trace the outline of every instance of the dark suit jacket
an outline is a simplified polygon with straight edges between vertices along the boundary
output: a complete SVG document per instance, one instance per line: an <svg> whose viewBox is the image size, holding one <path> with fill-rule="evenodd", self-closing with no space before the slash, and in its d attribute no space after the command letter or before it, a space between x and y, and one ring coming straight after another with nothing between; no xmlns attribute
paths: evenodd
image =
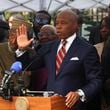
<svg viewBox="0 0 110 110"><path fill-rule="evenodd" d="M86 98L87 102L85 103L80 102L76 110L91 110L86 107L89 105L87 105L90 100L94 99L101 89L102 83L102 74L101 67L99 62L99 58L96 50L95 47L94 47L82 39L81 39L77 37L73 42L66 55L61 66L60 72L59 72L57 76L56 75L56 69L55 65L56 61L56 57L58 46L60 42L61 41L58 41L54 42L50 47L49 45L47 50L47 48L45 49L46 46L42 47L38 52L37 57L40 56L36 59L38 60L40 58L41 60L36 62L36 66L42 65L46 65L46 66L48 69L48 77L47 90L49 91L53 91L64 96L69 92L71 91L75 91L79 89L81 89L84 91ZM41 63L42 61L42 59L44 63ZM94 108L93 110L95 110Z"/></svg>

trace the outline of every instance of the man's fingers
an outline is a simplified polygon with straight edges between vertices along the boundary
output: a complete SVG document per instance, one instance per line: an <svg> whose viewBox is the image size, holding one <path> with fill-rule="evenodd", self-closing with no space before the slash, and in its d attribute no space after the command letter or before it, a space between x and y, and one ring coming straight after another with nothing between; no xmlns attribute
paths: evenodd
<svg viewBox="0 0 110 110"><path fill-rule="evenodd" d="M20 26L22 27L22 34L28 35L27 34L27 27L24 25Z"/></svg>
<svg viewBox="0 0 110 110"><path fill-rule="evenodd" d="M67 94L66 97L66 106L70 108L76 104L79 99L79 98L78 94L74 92L71 92Z"/></svg>
<svg viewBox="0 0 110 110"><path fill-rule="evenodd" d="M33 38L28 41L28 46L32 43L34 39Z"/></svg>

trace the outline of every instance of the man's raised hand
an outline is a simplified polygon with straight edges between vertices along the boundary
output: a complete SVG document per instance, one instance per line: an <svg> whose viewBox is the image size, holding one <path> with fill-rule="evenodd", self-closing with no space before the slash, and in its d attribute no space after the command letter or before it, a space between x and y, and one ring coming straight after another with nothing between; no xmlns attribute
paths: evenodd
<svg viewBox="0 0 110 110"><path fill-rule="evenodd" d="M28 37L27 33L27 29L25 25L21 25L16 31L17 38L17 42L18 48L24 50L25 49L32 43L33 39L33 38L29 40Z"/></svg>

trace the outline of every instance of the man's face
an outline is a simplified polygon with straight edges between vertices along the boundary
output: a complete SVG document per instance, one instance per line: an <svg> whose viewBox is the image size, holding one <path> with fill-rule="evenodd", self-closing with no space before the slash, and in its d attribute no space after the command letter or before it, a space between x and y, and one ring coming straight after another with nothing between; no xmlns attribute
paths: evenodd
<svg viewBox="0 0 110 110"><path fill-rule="evenodd" d="M77 18L72 15L69 14L71 13L66 13L68 12L64 13L60 13L62 14L59 13L57 16L55 24L56 26L57 33L59 38L64 39L65 39L72 35L76 32L78 28L78 24L76 19Z"/></svg>
<svg viewBox="0 0 110 110"><path fill-rule="evenodd" d="M104 21L102 21L101 27L100 31L102 39L105 40L109 37L107 36L110 36L110 25L108 24Z"/></svg>
<svg viewBox="0 0 110 110"><path fill-rule="evenodd" d="M52 41L56 39L57 39L57 35L55 33L53 29L50 28L52 27L42 27L39 33L38 32L39 41L42 43L46 43L50 41Z"/></svg>

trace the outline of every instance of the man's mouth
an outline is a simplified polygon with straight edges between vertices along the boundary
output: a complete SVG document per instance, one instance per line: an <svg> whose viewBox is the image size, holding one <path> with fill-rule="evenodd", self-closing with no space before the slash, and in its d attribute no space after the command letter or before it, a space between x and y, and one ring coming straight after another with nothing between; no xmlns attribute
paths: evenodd
<svg viewBox="0 0 110 110"><path fill-rule="evenodd" d="M61 34L61 32L57 32L57 35L60 36Z"/></svg>

